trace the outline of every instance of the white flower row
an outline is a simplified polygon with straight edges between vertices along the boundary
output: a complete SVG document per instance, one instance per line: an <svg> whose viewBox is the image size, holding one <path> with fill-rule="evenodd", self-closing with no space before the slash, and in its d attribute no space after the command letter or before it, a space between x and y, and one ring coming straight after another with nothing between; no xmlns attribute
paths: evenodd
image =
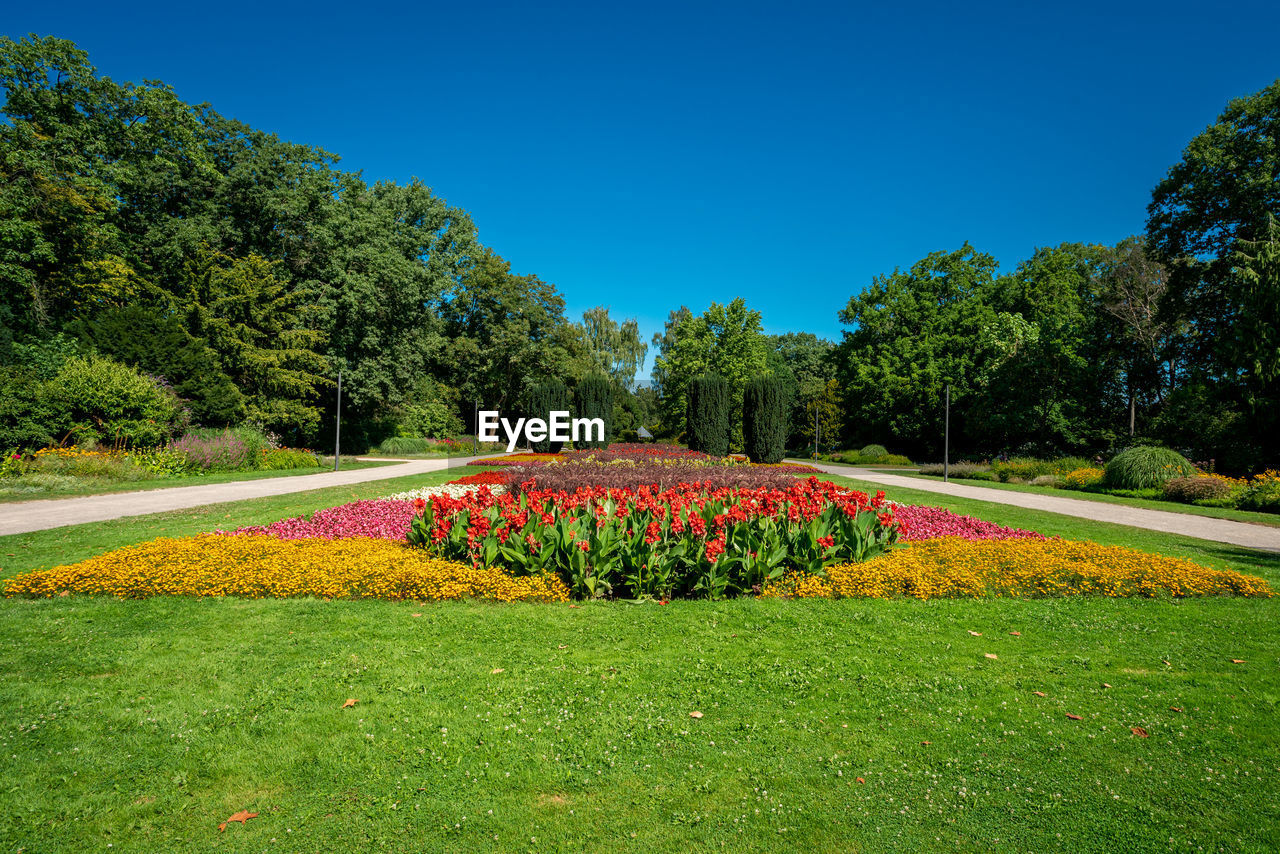
<svg viewBox="0 0 1280 854"><path fill-rule="evenodd" d="M427 499L440 495L446 495L452 498L460 498L476 492L481 486L473 484L446 484L442 485L431 486L384 496L387 500L410 500L418 498ZM489 489L495 494L500 494L505 491L505 487L500 485L489 485Z"/></svg>

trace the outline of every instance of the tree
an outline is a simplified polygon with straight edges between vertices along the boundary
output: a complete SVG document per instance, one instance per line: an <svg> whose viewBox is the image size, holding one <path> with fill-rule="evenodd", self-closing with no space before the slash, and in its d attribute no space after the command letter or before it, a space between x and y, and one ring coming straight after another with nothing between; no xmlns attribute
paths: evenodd
<svg viewBox="0 0 1280 854"><path fill-rule="evenodd" d="M553 380L531 386L526 395L525 414L527 418L538 418L548 422L552 411L565 411L569 410L570 398L568 388L561 382ZM530 446L533 451L539 453L559 453L563 446L564 442L553 442L547 438L539 441L530 441Z"/></svg>
<svg viewBox="0 0 1280 854"><path fill-rule="evenodd" d="M743 403L743 430L745 451L752 462L770 464L780 462L785 453L790 405L786 387L779 378L768 376L752 378L744 388Z"/></svg>
<svg viewBox="0 0 1280 854"><path fill-rule="evenodd" d="M943 431L943 391L948 382L952 385L953 436L965 434L965 417L976 396L977 383L988 357L981 349L982 329L994 321L995 313L989 302L997 267L995 259L966 245L956 251L932 253L905 272L896 270L890 276L877 276L864 292L851 298L840 314L841 322L851 327L837 349L837 365L845 396L850 439L899 446L913 454L941 453Z"/></svg>
<svg viewBox="0 0 1280 854"><path fill-rule="evenodd" d="M724 378L730 390L731 445L736 448L741 447L741 392L748 378L768 371L768 343L763 333L760 313L749 309L743 299L737 298L727 305L714 303L701 315L695 317L685 308L673 313L664 334L654 340L660 351L655 359L654 378L659 390L663 418L666 425L678 424L688 407L687 388L694 378L709 371Z"/></svg>
<svg viewBox="0 0 1280 854"><path fill-rule="evenodd" d="M803 445L802 433L812 439L812 404L814 398L821 395L830 380L834 379L836 371L833 357L835 349L835 343L806 332L769 336L768 362L770 373L783 382L791 407L788 417L788 437Z"/></svg>
<svg viewBox="0 0 1280 854"><path fill-rule="evenodd" d="M1243 369L1246 393L1259 437L1271 437L1263 445L1274 455L1280 444L1276 437L1280 430L1280 229L1274 216L1269 216L1264 237L1258 240L1239 239L1233 257L1233 289L1241 296L1234 343L1236 348L1235 362Z"/></svg>
<svg viewBox="0 0 1280 854"><path fill-rule="evenodd" d="M579 383L576 392L577 405L576 417L590 419L599 418L605 423L604 434L601 440L580 443L583 447L596 448L603 448L607 446L613 433L614 409L614 382L602 375L593 375L585 378Z"/></svg>
<svg viewBox="0 0 1280 854"><path fill-rule="evenodd" d="M727 455L730 447L732 399L729 387L724 378L716 374L706 374L689 381L687 388L687 424L688 448L718 457Z"/></svg>
<svg viewBox="0 0 1280 854"><path fill-rule="evenodd" d="M624 391L630 391L634 386L636 372L644 362L649 347L641 339L637 320L629 319L620 324L609 316L609 308L601 306L584 312L582 326L596 367L607 375Z"/></svg>
<svg viewBox="0 0 1280 854"><path fill-rule="evenodd" d="M1280 212L1280 79L1259 92L1230 102L1215 123L1192 139L1175 165L1153 191L1148 211L1147 234L1152 257L1170 267L1169 293L1163 307L1167 318L1186 318L1194 330L1185 340L1191 351L1189 359L1209 367L1216 376L1230 381L1237 367L1234 330L1241 311L1240 279L1232 275L1233 253L1239 241L1265 240L1268 218Z"/></svg>

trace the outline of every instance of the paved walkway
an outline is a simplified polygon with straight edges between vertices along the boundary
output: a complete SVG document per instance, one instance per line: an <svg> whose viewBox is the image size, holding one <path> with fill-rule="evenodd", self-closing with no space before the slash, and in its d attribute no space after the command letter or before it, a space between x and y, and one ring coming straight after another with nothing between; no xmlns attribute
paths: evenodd
<svg viewBox="0 0 1280 854"><path fill-rule="evenodd" d="M0 535L23 533L85 523L189 508L203 505L237 501L428 473L451 467L459 467L481 457L455 457L424 460L393 460L386 458L370 458L394 464L344 471L275 477L215 484L186 486L122 493L0 504ZM488 454L485 458L503 454Z"/></svg>
<svg viewBox="0 0 1280 854"><path fill-rule="evenodd" d="M826 472L891 487L906 488L951 496L985 501L1192 537L1256 549L1280 551L1280 528L1177 512L1133 507L1121 504L998 489L910 477L843 465L829 465L807 460L795 460Z"/></svg>

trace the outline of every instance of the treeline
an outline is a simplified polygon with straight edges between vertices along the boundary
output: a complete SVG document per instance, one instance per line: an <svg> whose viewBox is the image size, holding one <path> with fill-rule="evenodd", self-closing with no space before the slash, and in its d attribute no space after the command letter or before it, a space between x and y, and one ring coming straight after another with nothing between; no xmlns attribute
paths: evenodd
<svg viewBox="0 0 1280 854"><path fill-rule="evenodd" d="M321 149L288 142L182 100L166 85L118 83L100 75L70 41L0 39L0 81L6 93L0 132L0 448L85 440L151 441L194 425L258 424L296 445L329 448L337 373L343 372L345 446L359 451L390 436L444 436L472 431L476 407L520 412L562 385L575 403L610 409L611 438L631 438L641 426L664 438L685 439L691 382L718 375L730 391L729 448L745 448L743 390L769 376L791 449L879 444L919 459L941 458L944 389L951 387L953 448L961 455L1110 453L1135 444L1163 443L1229 470L1256 470L1280 460L1280 83L1230 104L1153 191L1146 232L1109 247L1071 243L1041 250L1009 272L967 243L877 278L839 313L848 329L837 343L804 332L765 336L760 314L740 299L698 313L679 307L655 337L651 388L635 383L648 351L634 320L621 322L599 307L572 321L555 286L533 275L515 275L508 262L482 244L472 219L419 182L369 184Z"/></svg>
<svg viewBox="0 0 1280 854"><path fill-rule="evenodd" d="M153 441L155 430L136 432L137 425L158 422L172 433L188 422L213 426L252 422L281 435L289 444L328 446L339 370L343 376L344 434L356 450L392 435L443 436L469 429L475 407L514 408L531 385L553 378L575 386L586 377L604 376L617 386L615 424L623 432L647 420L653 396L634 387L646 350L634 321L618 322L602 307L572 323L554 286L531 275L513 275L509 263L482 244L469 214L438 197L422 182L370 184L337 166L338 158L315 147L291 143L223 116L206 104L187 105L166 85L119 83L98 74L84 52L65 40L32 37L0 40L0 81L5 95L0 147L0 446L32 446L61 441ZM132 390L72 407L58 388L89 373L109 384Z"/></svg>

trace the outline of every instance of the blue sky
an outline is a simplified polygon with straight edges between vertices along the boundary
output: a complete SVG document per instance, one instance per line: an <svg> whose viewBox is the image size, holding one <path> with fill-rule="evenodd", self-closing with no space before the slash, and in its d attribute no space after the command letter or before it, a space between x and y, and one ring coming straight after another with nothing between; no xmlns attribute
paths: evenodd
<svg viewBox="0 0 1280 854"><path fill-rule="evenodd" d="M873 277L968 240L1010 269L1039 246L1069 241L1111 242L1142 230L1150 191L1186 145L1232 98L1264 88L1280 75L1280 3L1234 3L1230 8L1178 3L968 4L593 3L309 4L112 4L64 2L6 9L2 32L15 37L32 31L75 40L103 73L121 80L163 79L184 97L291 140L323 146L371 180L420 178L476 219L482 239L524 273L535 273L561 288L572 316L601 303L653 333L680 303L696 309L740 295L763 313L767 332L805 330L838 339L837 311Z"/></svg>

